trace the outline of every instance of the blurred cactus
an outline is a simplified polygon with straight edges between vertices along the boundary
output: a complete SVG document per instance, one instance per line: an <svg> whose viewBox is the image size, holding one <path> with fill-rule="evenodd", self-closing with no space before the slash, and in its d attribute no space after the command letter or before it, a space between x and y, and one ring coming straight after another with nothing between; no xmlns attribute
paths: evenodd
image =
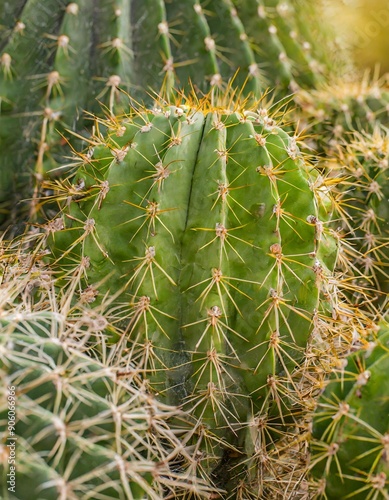
<svg viewBox="0 0 389 500"><path fill-rule="evenodd" d="M310 414L328 373L341 366L341 384L330 382L315 416L312 468L325 498L352 497L385 498L387 466L387 431L377 427L365 400L387 404L374 370L387 364L386 325L378 347L370 353L369 335L379 314L387 307L388 275L388 89L386 80L340 81L333 43L319 5L309 1L245 0L175 1L139 0L18 1L0 0L2 39L0 43L0 209L7 224L11 219L12 190L32 197L30 224L22 238L0 244L0 368L7 385L15 386L18 400L18 493L12 500L32 498L201 498L234 500L296 498L308 495L307 470ZM341 357L358 346L363 350L351 358L356 368L345 367ZM281 119L291 99L297 108L291 120ZM320 151L321 158L300 152L299 143ZM315 135L309 139L294 130L293 121ZM0 419L5 422L6 388L0 399ZM1 473L7 473L7 448L3 443ZM372 380L360 383L361 375L368 372ZM324 421L330 419L329 431L323 430ZM34 176L35 190L26 187Z"/></svg>
<svg viewBox="0 0 389 500"><path fill-rule="evenodd" d="M195 449L186 445L195 429L195 421L176 407L167 406L151 394L141 373L128 356L117 358L104 339L112 331L125 335L112 320L108 303L92 311L77 293L79 282L77 276L55 293L56 280L36 249L36 235L32 234L19 242L2 243L0 264L2 283L0 298L0 370L2 381L0 392L0 451L1 497L8 500L99 498L131 499L190 498L193 491L200 498L206 498L218 489L210 481L196 474L198 457ZM16 485L13 491L8 489L8 478L12 437L16 443ZM15 430L6 428L10 425L9 398L11 392L15 394Z"/></svg>
<svg viewBox="0 0 389 500"><path fill-rule="evenodd" d="M22 187L30 184L33 175L39 184L45 174L56 175L65 172L71 150L66 144L69 137L68 130L84 135L84 111L98 113L100 101L108 113L122 111L124 92L141 101L162 90L169 96L174 88L190 89L192 85L201 91L225 89L231 77L242 95L252 92L257 95L269 86L277 88L276 94L283 96L287 93L289 84L314 85L329 65L319 44L305 40L304 21L296 18L295 9L301 19L305 11L292 2L213 0L204 9L197 0L165 2L161 0L134 1L84 0L64 4L58 0L17 2L2 0L3 13L0 19L4 34L0 56L0 149L0 201L4 220L9 212L10 193L14 192L20 198L33 195L30 190L23 191ZM316 14L307 8L306 17Z"/></svg>

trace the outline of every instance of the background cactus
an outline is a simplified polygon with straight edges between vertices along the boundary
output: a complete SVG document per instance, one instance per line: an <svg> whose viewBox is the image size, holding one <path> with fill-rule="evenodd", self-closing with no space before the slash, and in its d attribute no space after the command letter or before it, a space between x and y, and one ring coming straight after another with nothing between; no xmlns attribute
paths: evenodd
<svg viewBox="0 0 389 500"><path fill-rule="evenodd" d="M0 201L3 205L2 213L6 216L9 210L4 203L9 201L11 191L24 198L32 194L20 189L35 175L38 183L49 170L54 176L64 172L71 151L59 133L68 136L66 129L82 134L85 126L84 111L98 112L100 100L108 112L120 112L123 94L121 89L140 101L163 88L168 95L173 87L190 89L189 80L201 91L226 87L229 79L236 75L234 83L242 94L253 92L257 95L268 86L277 86L277 95L285 95L291 82L297 82L302 85L312 84L319 78L321 65L326 62L319 45L305 40L304 21L296 19L295 8L301 18L306 11L293 2L214 0L204 7L196 0L165 2L158 0L139 1L81 0L64 4L56 0L45 2L30 0L24 4L3 0L2 7L3 38L0 57L0 82L1 124L0 146L3 152L0 161Z"/></svg>
<svg viewBox="0 0 389 500"><path fill-rule="evenodd" d="M358 268L365 287L372 290L371 295L372 303L381 308L384 314L388 303L389 281L389 169L389 140L387 131L377 125L373 133L354 133L348 144L338 149L338 160L336 164L344 178L341 203L347 207L348 219L343 222L347 238L350 244L348 254L354 268L354 274L357 280Z"/></svg>
<svg viewBox="0 0 389 500"><path fill-rule="evenodd" d="M337 148L352 138L352 132L372 133L377 126L387 126L389 122L389 90L386 76L379 78L366 74L363 78L355 76L351 79L343 79L332 81L325 85L320 85L315 89L307 90L299 89L294 98L296 105L296 115L294 119L300 123L300 127L308 132L309 136L310 146L328 158L336 155Z"/></svg>
<svg viewBox="0 0 389 500"><path fill-rule="evenodd" d="M3 463L0 467L2 478L2 498L22 500L43 498L47 500L86 498L139 499L144 498L161 499L168 491L180 494L178 490L191 489L190 479L184 474L174 474L169 468L169 460L173 461L180 454L185 453L179 440L165 423L173 416L179 416L179 412L160 403L139 384L136 376L121 377L119 368L91 358L89 352L80 352L80 343L71 339L73 327L70 323L63 327L63 319L47 313L23 315L19 321L2 321L0 337L2 378L1 419L7 420L7 386L13 386L16 392L16 412L18 419L16 427L16 494L8 492L7 476L7 452L12 440L3 441L0 445ZM91 333L90 325L83 325L87 332ZM198 480L197 488L201 493L201 481ZM204 494L208 491L204 485Z"/></svg>
<svg viewBox="0 0 389 500"><path fill-rule="evenodd" d="M389 482L389 429L388 425L389 405L389 397L387 383L387 375L389 367L389 329L387 324L382 324L378 340L348 358L341 369L335 373L319 400L313 421L312 464L312 471L318 482L318 498L339 499L351 498L360 499L387 499Z"/></svg>
<svg viewBox="0 0 389 500"><path fill-rule="evenodd" d="M9 201L10 186L16 180L22 187L31 173L37 178L31 211L35 225L28 228L20 246L1 247L2 281L0 300L2 370L19 389L24 419L19 419L22 489L17 494L28 499L27 481L50 496L116 498L292 498L306 493L308 413L328 371L339 364L338 356L358 344L366 345L367 331L374 327L360 306L372 291L360 287L361 278L384 293L386 284L387 146L379 126L387 117L387 90L383 85L339 86L334 93L334 73L326 67L331 45L324 28L312 29L314 18L321 25L320 10L309 1L216 0L208 2L82 0L70 3L0 0L4 33L0 58L0 145L4 147L0 201ZM327 158L315 169L299 151L297 134L289 136L279 124L273 101L289 102L288 91L296 91L301 116L319 135L316 145ZM375 496L385 492L385 479L381 470L360 491ZM193 88L208 96L171 99ZM253 102L268 84L277 88L269 97ZM93 123L91 138L85 133L84 108ZM330 218L333 211L348 234L344 237ZM154 99L163 87L152 110L135 101ZM34 216L41 208L48 222L40 224ZM74 146L68 146L68 129L76 135ZM335 200L328 193L341 180ZM348 297L360 296L356 309ZM372 318L378 314L374 306L367 308ZM126 92L133 96L129 113ZM96 99L102 101L104 112L98 111ZM311 95L300 88L317 87ZM85 426L84 419L94 420L91 428ZM322 80L332 90L320 90Z"/></svg>

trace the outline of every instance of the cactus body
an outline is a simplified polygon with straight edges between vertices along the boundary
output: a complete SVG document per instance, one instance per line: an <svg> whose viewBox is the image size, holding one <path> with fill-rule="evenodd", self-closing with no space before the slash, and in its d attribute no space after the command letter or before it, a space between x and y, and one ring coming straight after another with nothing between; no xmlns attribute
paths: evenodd
<svg viewBox="0 0 389 500"><path fill-rule="evenodd" d="M315 190L316 173L299 152L295 138L288 136L265 109L226 112L225 108L213 108L208 104L155 107L152 111L134 111L113 127L106 138L95 137L93 155L78 171L72 182L62 186L62 196L70 201L63 206L63 216L46 224L54 270L68 276L77 269L80 262L89 262L82 281L83 293L97 306L105 295L115 296L115 306L126 334L124 339L111 338L120 356L129 350L139 363L138 369L145 373L151 389L171 403L179 404L198 419L205 467L211 472L223 457L228 464L234 456L254 460L258 454L274 447L271 434L264 440L251 438L244 423L273 414L275 429L292 418L292 408L298 397L291 373L303 358L306 344L315 326L315 313L326 315L327 301L323 299L336 253L334 243L327 235L321 219L328 216L328 200ZM230 489L228 474L224 473L215 481L224 489ZM65 190L76 194L69 198Z"/></svg>
<svg viewBox="0 0 389 500"><path fill-rule="evenodd" d="M340 148L339 163L342 173L345 177L343 198L348 207L350 219L345 221L348 233L348 238L352 246L350 257L353 261L356 268L359 268L367 286L380 292L374 299L385 310L389 288L389 138L387 132L377 126L372 133L355 133L347 146Z"/></svg>
<svg viewBox="0 0 389 500"><path fill-rule="evenodd" d="M387 86L381 81L364 79L361 83L334 85L325 90L308 92L302 91L296 95L296 102L301 106L299 117L303 118L302 123L309 131L312 141L310 145L321 153L320 167L327 177L336 179L338 207L338 216L333 218L341 221L337 228L342 230L341 235L345 242L342 259L344 272L350 276L350 280L365 288L365 293L359 294L360 289L356 293L350 288L355 298L359 296L360 306L385 311L389 286L389 213L388 136L387 132L389 95Z"/></svg>
<svg viewBox="0 0 389 500"><path fill-rule="evenodd" d="M320 480L321 496L330 499L343 499L347 498L364 499L369 498L382 499L387 498L389 481L389 456L388 452L389 434L388 420L389 412L389 397L387 383L387 375L389 368L389 330L387 325L383 325L376 346L371 346L350 356L342 370L333 377L320 398L313 422L312 471L315 477Z"/></svg>
<svg viewBox="0 0 389 500"><path fill-rule="evenodd" d="M348 142L352 136L349 132L372 133L377 125L387 126L389 122L389 94L387 82L366 77L359 81L336 81L322 87L308 91L301 89L296 93L295 100L297 107L297 117L307 129L315 143L315 148L327 157L332 157L338 146Z"/></svg>

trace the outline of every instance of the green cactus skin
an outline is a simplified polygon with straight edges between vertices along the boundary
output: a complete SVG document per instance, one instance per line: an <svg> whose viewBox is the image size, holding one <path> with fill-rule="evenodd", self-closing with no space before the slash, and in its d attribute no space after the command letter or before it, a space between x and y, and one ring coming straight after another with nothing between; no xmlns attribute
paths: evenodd
<svg viewBox="0 0 389 500"><path fill-rule="evenodd" d="M313 330L315 313L325 316L329 304L324 297L337 249L322 223L329 207L328 200L315 189L317 174L300 154L294 137L287 136L265 109L227 111L198 101L169 107L156 107L151 111L135 110L112 127L106 138L97 136L91 140L94 150L87 163L80 166L75 178L62 186L61 197L68 200L61 208L63 215L45 226L52 254L54 272L70 276L83 261L89 263L81 287L91 303L98 305L105 296L113 296L117 315L127 333L124 339L113 338L119 358L124 349L140 361L138 369L147 374L149 388L171 403L180 405L198 419L205 468L210 474L221 461L237 456L253 458L262 453L247 436L245 423L273 413L275 429L291 418L292 407L298 397L291 374L304 356L304 349ZM223 472L219 486L227 490L232 488ZM263 442L264 449L271 449L272 443Z"/></svg>
<svg viewBox="0 0 389 500"><path fill-rule="evenodd" d="M312 464L312 473L319 482L319 492L316 498L337 499L352 498L358 500L388 498L389 482L389 398L387 382L387 376L389 368L389 326L383 323L376 343L350 356L342 370L334 375L319 400L313 421Z"/></svg>
<svg viewBox="0 0 389 500"><path fill-rule="evenodd" d="M254 93L257 97L267 86L277 86L277 95L285 95L290 84L296 82L303 86L313 84L320 73L313 63L315 53L299 34L299 26L294 15L293 2L249 2L250 7L237 0L214 0L203 7L195 0L165 2L161 0L98 0L79 0L72 2L29 0L23 3L3 0L0 23L4 28L4 40L0 47L0 146L2 153L0 160L0 207L3 221L9 212L10 193L14 192L20 199L38 195L23 191L22 187L30 184L31 175L35 175L38 186L44 175L60 175L66 168L71 151L66 142L70 136L68 131L76 132L81 140L88 122L84 120L84 111L97 113L101 102L108 113L121 113L125 91L141 102L162 89L169 96L174 88L189 88L193 85L203 92L225 88L235 75L234 86L239 87L242 94ZM79 149L81 144L73 139L74 146Z"/></svg>

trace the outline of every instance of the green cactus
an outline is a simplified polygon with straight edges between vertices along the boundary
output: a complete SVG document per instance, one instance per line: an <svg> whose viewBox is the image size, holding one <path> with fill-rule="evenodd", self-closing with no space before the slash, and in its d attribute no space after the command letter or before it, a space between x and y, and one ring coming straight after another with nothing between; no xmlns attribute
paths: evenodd
<svg viewBox="0 0 389 500"><path fill-rule="evenodd" d="M168 96L175 88L190 88L189 81L202 92L227 87L229 79L235 76L234 84L242 95L253 92L256 96L268 86L277 86L277 95L285 95L290 83L312 85L319 77L318 64L314 65L316 45L308 44L299 33L304 22L295 19L294 2L254 1L213 0L203 7L195 0L165 2L161 0L134 1L126 0L79 0L72 2L27 0L24 4L3 0L0 22L5 34L0 53L0 146L2 153L0 160L0 208L4 219L9 213L10 193L15 192L20 198L33 196L35 201L38 194L20 189L29 184L32 174L39 184L44 175L61 175L69 163L66 157L70 155L68 130L76 132L81 141L87 123L84 119L84 111L99 112L98 100L110 112L121 113L124 94L121 90L142 101L162 88ZM300 17L305 10L297 7Z"/></svg>
<svg viewBox="0 0 389 500"><path fill-rule="evenodd" d="M336 154L337 148L347 142L353 136L349 132L372 133L377 125L387 126L389 122L389 90L386 78L380 79L367 75L360 80L353 79L349 81L345 79L331 81L325 85L312 90L298 89L294 99L297 108L295 119L299 121L302 128L306 129L310 135L314 148L328 158Z"/></svg>
<svg viewBox="0 0 389 500"><path fill-rule="evenodd" d="M388 499L389 479L389 395L387 383L387 375L389 368L389 328L387 324L382 324L378 340L353 354L347 359L341 370L335 373L319 400L313 421L312 464L312 472L317 481L317 498L336 499Z"/></svg>
<svg viewBox="0 0 389 500"><path fill-rule="evenodd" d="M170 493L175 498L194 489L204 498L214 489L199 478L189 477L183 466L194 462L177 435L177 423L174 433L166 423L174 417L178 421L182 418L181 411L158 402L146 389L135 372L126 371L118 364L109 363L109 352L106 363L98 360L78 337L82 332L87 336L103 334L106 321L102 318L93 320L91 314L76 318L47 310L33 313L9 311L2 315L0 330L2 388L0 402L0 417L4 431L0 446L1 497L5 500L98 499L150 499L159 500ZM16 415L16 424L10 420L9 407ZM174 462L181 464L181 472L174 472ZM12 468L16 469L13 488L12 481Z"/></svg>
<svg viewBox="0 0 389 500"><path fill-rule="evenodd" d="M320 152L321 157L318 167L335 186L337 205L336 225L334 229L344 241L342 248L343 254L340 259L343 264L343 270L349 277L351 283L359 283L355 290L350 285L350 291L354 299L359 298L360 307L366 307L371 311L385 311L388 302L389 282L389 239L388 210L389 202L388 167L389 156L387 126L389 122L389 93L384 81L366 79L358 83L344 83L338 86L333 85L324 90L308 92L302 91L296 95L295 100L300 106L296 116L301 119L300 127L305 128L309 134L306 145ZM360 293L361 286L365 289L365 293Z"/></svg>
<svg viewBox="0 0 389 500"><path fill-rule="evenodd" d="M237 486L239 457L256 464L260 453L270 453L278 434L293 418L293 408L300 398L292 374L303 358L307 341L320 321L324 333L334 320L327 315L340 315L338 300L331 301L330 284L337 247L324 226L332 204L314 169L299 152L295 137L288 136L264 108L226 110L226 106L214 107L206 101L181 102L176 106L155 106L152 111L133 109L131 114L108 124L108 135L91 137L92 151L79 157L80 165L75 177L56 187L62 215L44 225L43 237L48 240L53 272L66 281L82 267L83 273L80 289L85 301L98 305L108 296L112 298L118 321L126 332L126 338L110 337L119 358L129 351L147 377L150 388L170 403L179 404L198 419L205 470L215 475L218 486L228 490ZM266 417L269 430L264 441L245 428ZM226 465L233 469L237 477L230 485ZM258 464L247 467L255 477ZM224 460L225 468L215 472Z"/></svg>

